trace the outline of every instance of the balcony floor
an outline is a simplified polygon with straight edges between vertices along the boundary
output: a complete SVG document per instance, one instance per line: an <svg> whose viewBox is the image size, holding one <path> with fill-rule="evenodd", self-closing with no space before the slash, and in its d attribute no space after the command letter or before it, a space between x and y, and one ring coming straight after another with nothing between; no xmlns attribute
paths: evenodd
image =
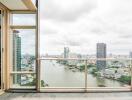
<svg viewBox="0 0 132 100"><path fill-rule="evenodd" d="M130 92L114 92L112 93L6 93L0 96L0 100L132 100L132 93Z"/></svg>

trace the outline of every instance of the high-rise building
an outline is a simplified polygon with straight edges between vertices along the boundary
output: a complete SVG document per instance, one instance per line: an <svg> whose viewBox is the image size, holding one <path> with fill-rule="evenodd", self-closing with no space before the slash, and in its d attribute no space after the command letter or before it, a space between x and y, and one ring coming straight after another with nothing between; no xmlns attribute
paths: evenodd
<svg viewBox="0 0 132 100"><path fill-rule="evenodd" d="M69 53L70 51L68 47L64 47L64 57L65 59L68 58L69 58ZM68 60L65 60L64 60L64 64L68 64Z"/></svg>
<svg viewBox="0 0 132 100"><path fill-rule="evenodd" d="M68 58L69 57L69 53L70 51L68 47L64 47L64 58Z"/></svg>
<svg viewBox="0 0 132 100"><path fill-rule="evenodd" d="M129 54L129 57L132 58L132 50Z"/></svg>
<svg viewBox="0 0 132 100"><path fill-rule="evenodd" d="M96 53L98 53L96 55L97 59L100 58L106 58L106 44L104 43L97 43L97 49ZM97 69L100 70L104 70L106 66L106 60L98 60L96 61L97 67Z"/></svg>
<svg viewBox="0 0 132 100"><path fill-rule="evenodd" d="M16 71L21 71L21 37L19 37L19 33L18 35L19 31L15 30L13 32L13 70ZM19 83L20 85L21 81L21 75L16 75L14 79L14 83Z"/></svg>

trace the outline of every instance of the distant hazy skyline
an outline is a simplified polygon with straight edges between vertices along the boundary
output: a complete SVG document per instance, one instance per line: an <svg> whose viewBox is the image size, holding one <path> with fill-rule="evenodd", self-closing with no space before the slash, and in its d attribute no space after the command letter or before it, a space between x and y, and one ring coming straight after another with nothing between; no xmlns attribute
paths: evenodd
<svg viewBox="0 0 132 100"><path fill-rule="evenodd" d="M92 53L96 53L96 43L101 42L106 43L107 45L107 51L108 53L121 54L129 54L129 53L132 49L132 8L131 3L132 5L132 0L41 0L41 23L41 53L43 54L47 53L52 54L58 54L63 51L63 46L68 46L72 52L83 53L88 54Z"/></svg>

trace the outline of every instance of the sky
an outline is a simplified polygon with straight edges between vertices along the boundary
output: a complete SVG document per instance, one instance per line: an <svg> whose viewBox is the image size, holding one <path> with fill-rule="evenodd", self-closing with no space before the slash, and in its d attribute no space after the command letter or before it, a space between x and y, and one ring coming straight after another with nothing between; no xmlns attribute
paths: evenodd
<svg viewBox="0 0 132 100"><path fill-rule="evenodd" d="M85 54L95 54L96 52L96 43L106 43L107 45L107 53L120 54L129 54L129 53L132 49L132 17L132 0L41 0L40 3L40 15L41 17L40 22L41 30L40 28L41 38L41 54L59 54L63 52L63 50L64 46L65 46L69 47L71 52Z"/></svg>
<svg viewBox="0 0 132 100"><path fill-rule="evenodd" d="M65 47L69 47L71 52L73 53L88 54L96 54L96 43L106 43L107 45L107 54L123 54L128 55L131 50L132 52L132 5L132 0L40 0L40 53L42 54L46 54L57 55L63 53L64 46ZM22 45L23 52L26 53L31 53L35 51L33 46L35 46L35 41L34 43L33 39L35 35L35 31L33 30L24 31L20 30L22 34L23 33L28 33L28 35L24 34L22 40L22 44L28 44L26 45ZM24 15L24 17L29 21L26 21L21 18L21 21L19 15L17 15L14 19L16 23L13 24L17 24L26 23L27 25L34 24L36 23L32 20L34 20L34 16L30 15ZM30 34L33 34L34 32L34 36L30 36Z"/></svg>

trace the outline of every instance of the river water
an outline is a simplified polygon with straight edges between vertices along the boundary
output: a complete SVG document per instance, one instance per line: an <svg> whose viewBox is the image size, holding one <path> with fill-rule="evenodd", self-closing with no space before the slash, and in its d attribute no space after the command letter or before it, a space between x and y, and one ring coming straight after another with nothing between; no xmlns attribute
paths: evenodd
<svg viewBox="0 0 132 100"><path fill-rule="evenodd" d="M51 61L45 60L47 61L42 61L41 64L41 80L44 80L45 83L48 84L48 87L85 87L85 76L84 72L76 71L71 71L73 70L66 68L69 66L65 66L56 62L57 61ZM94 76L88 73L87 78L87 86L90 87L97 87L101 86L110 87L121 87L126 86L126 85L115 80L100 78Z"/></svg>

